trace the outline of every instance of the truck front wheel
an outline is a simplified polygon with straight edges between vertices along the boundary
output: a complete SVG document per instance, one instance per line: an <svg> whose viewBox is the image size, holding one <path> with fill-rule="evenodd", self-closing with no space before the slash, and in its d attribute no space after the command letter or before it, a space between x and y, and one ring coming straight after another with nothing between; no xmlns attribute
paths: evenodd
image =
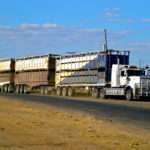
<svg viewBox="0 0 150 150"><path fill-rule="evenodd" d="M133 97L132 89L127 89L125 94L126 100L130 101L131 99L132 101Z"/></svg>

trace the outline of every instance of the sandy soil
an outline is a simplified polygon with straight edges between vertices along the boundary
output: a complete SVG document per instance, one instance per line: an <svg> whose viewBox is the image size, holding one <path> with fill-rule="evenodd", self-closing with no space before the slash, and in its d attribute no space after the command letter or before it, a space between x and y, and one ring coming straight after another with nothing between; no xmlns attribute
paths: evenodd
<svg viewBox="0 0 150 150"><path fill-rule="evenodd" d="M144 130L127 126L109 121L97 120L84 114L76 113L69 113L58 109L53 107L47 106L43 104L37 104L30 102L26 102L15 100L11 101L10 99L5 98L1 98L0 101L0 150L150 150L150 134Z"/></svg>

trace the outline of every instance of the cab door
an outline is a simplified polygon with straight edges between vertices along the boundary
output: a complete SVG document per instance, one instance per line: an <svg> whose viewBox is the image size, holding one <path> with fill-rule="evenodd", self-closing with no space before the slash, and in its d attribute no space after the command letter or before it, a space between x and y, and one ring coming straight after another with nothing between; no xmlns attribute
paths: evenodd
<svg viewBox="0 0 150 150"><path fill-rule="evenodd" d="M120 79L120 85L123 86L127 85L127 74L126 70L122 70L121 72Z"/></svg>

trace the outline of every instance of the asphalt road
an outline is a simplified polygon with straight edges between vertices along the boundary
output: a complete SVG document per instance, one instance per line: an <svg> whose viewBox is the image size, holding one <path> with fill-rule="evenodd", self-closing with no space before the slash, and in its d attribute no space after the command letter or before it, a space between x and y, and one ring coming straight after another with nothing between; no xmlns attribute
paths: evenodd
<svg viewBox="0 0 150 150"><path fill-rule="evenodd" d="M93 100L89 98L85 99L80 99L78 98L75 100L71 98L60 97L50 96L30 95L19 95L12 94L8 95L1 95L0 98L4 96L10 99L11 100L17 100L30 101L38 103L42 103L47 105L54 106L60 109L70 112L82 112L83 114L90 115L94 116L97 119L103 119L108 121L115 122L123 123L127 125L131 125L136 127L146 129L149 133L150 131L150 107L143 107L147 105L147 104L150 105L150 103L140 102L140 105L138 102L134 102L134 104L131 102L125 102L127 103L121 102L117 102L113 100L111 101L97 100ZM139 106L142 105L142 107Z"/></svg>

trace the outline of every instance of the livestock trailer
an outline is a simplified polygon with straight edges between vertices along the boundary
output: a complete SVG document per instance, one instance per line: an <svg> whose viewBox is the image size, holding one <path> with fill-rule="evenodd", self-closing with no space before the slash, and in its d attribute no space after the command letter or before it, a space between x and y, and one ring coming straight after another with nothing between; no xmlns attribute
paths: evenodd
<svg viewBox="0 0 150 150"><path fill-rule="evenodd" d="M60 56L56 61L56 81L57 95L70 96L71 96L76 92L81 92L85 91L94 96L96 94L94 90L98 88L96 87L105 87L110 86L111 76L112 65L115 64L119 63L123 65L128 65L129 63L129 58L130 52L128 51L106 50L108 51L95 52L79 54Z"/></svg>
<svg viewBox="0 0 150 150"><path fill-rule="evenodd" d="M14 90L14 83L15 67L15 63L14 59L3 59L5 60L0 60L0 91L6 93L13 92Z"/></svg>
<svg viewBox="0 0 150 150"><path fill-rule="evenodd" d="M16 92L19 93L25 93L29 92L33 90L41 90L39 91L43 94L45 94L55 86L55 62L57 55L49 54L50 55L36 56L32 57L28 57L16 59L15 68L15 80Z"/></svg>

